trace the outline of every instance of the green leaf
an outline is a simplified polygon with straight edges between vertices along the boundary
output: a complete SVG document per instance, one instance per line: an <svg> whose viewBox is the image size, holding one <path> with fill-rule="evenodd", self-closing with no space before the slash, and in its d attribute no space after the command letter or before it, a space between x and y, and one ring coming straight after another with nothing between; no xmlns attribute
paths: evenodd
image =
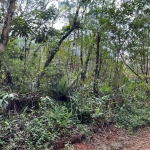
<svg viewBox="0 0 150 150"><path fill-rule="evenodd" d="M4 126L9 126L10 125L7 119L5 122L4 120Z"/></svg>

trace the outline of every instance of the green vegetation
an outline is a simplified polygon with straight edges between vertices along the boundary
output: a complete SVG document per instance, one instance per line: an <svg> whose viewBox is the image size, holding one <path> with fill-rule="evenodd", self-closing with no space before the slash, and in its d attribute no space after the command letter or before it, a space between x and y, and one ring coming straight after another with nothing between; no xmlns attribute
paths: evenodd
<svg viewBox="0 0 150 150"><path fill-rule="evenodd" d="M118 3L112 0L83 0L74 2L65 0L59 4L58 8L54 7L52 4L45 0L29 0L31 1L12 0L9 2L2 0L0 7L0 32L1 36L0 43L0 149L30 149L57 149L61 145L66 146L66 149L73 149L70 144L81 140L85 138L90 139L92 132L92 127L106 127L112 124L128 129L131 132L137 129L150 124L150 30L149 26L150 22L150 2L146 0L140 1L135 0L122 2ZM55 22L64 21L62 29L56 29ZM5 17L10 15L10 18Z"/></svg>

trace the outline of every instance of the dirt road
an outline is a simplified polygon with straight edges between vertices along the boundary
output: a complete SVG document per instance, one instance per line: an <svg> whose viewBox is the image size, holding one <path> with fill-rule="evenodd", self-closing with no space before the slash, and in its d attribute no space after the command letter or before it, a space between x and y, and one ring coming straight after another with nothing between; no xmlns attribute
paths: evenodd
<svg viewBox="0 0 150 150"><path fill-rule="evenodd" d="M130 134L126 131L113 126L105 130L101 130L101 129L93 134L91 141L88 144L83 142L74 144L73 147L74 150L150 150L150 127L145 127L135 132L137 133Z"/></svg>

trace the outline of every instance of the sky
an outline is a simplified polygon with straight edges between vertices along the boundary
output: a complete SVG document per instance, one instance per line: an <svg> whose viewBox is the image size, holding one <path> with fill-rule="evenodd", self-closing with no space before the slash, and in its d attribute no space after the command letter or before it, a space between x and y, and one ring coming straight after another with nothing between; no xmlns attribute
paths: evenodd
<svg viewBox="0 0 150 150"><path fill-rule="evenodd" d="M59 18L61 19L58 19L56 23L54 24L54 28L58 29L59 30L60 28L61 30L64 25L63 19ZM46 7L48 7L53 4L57 7L55 8L59 8L60 2L63 0L56 0L58 1L54 1L50 2L48 6Z"/></svg>

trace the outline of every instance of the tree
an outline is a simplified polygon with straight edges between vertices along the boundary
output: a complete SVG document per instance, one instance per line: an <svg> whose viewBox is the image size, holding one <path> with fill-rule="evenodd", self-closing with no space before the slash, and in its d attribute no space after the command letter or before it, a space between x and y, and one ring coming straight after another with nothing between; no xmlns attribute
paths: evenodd
<svg viewBox="0 0 150 150"><path fill-rule="evenodd" d="M60 40L59 41L54 50L50 52L50 56L49 54L47 61L45 62L44 69L47 67L48 67L48 66L54 57L57 52L58 52L61 45L64 40L75 30L81 28L80 21L78 18L80 9L83 4L82 0L81 3L80 1L76 10L75 16L74 16L71 24L70 25L70 29L65 33L64 34Z"/></svg>
<svg viewBox="0 0 150 150"><path fill-rule="evenodd" d="M16 0L10 0L9 3L9 7L8 7L6 16L3 27L0 41L0 53L5 52L7 47L8 39L9 34L11 25L12 17L15 10L15 8Z"/></svg>

